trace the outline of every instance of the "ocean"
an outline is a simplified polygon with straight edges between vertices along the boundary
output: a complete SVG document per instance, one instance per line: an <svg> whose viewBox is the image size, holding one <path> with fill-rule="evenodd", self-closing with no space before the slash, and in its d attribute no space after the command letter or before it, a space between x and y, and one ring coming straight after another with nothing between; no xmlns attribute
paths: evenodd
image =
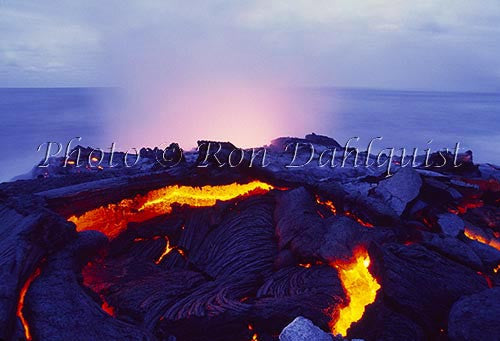
<svg viewBox="0 0 500 341"><path fill-rule="evenodd" d="M357 136L361 139L353 144L361 149L365 148L371 138L382 136L382 140L375 143L375 150L386 147L405 148L411 152L415 146L421 150L430 147L432 151L446 147L452 149L459 141L461 150L472 149L475 161L500 164L500 95L491 93L470 93L327 88L298 89L313 101L322 102L321 109L312 113L320 123L315 131L333 137L343 146L349 138ZM112 121L105 107L106 99L114 94L113 89L99 88L2 88L0 92L0 181L7 181L16 176L27 172L44 157L45 148L37 152L38 145L51 141L65 143L78 135L83 138L81 144L106 148L111 142L105 135L104 125ZM311 132L304 130L304 135ZM270 141L263 141L263 145Z"/></svg>

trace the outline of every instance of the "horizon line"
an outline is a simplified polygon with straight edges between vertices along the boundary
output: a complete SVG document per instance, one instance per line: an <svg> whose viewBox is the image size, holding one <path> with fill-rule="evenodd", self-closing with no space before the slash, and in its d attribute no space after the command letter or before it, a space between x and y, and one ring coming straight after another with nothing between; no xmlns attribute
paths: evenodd
<svg viewBox="0 0 500 341"><path fill-rule="evenodd" d="M326 85L299 85L295 86L281 86L276 88L283 89L298 89L321 90L360 90L383 91L405 92L424 93L460 93L475 94L498 95L500 91L490 90L453 90L423 89L413 88L415 89L405 88L375 87L369 86L348 86ZM71 89L121 89L125 87L114 85L107 86L0 86L0 90L17 89Z"/></svg>

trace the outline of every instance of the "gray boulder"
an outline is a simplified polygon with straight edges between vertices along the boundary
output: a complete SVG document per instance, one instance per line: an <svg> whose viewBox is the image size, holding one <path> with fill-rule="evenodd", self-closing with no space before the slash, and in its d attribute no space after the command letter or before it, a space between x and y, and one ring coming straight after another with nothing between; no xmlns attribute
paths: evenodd
<svg viewBox="0 0 500 341"><path fill-rule="evenodd" d="M445 235L453 237L457 237L459 234L463 233L465 225L463 220L455 214L449 213L445 213L438 216L438 225L440 226L441 230Z"/></svg>
<svg viewBox="0 0 500 341"><path fill-rule="evenodd" d="M500 333L500 287L495 287L470 296L463 297L452 306L449 317L448 333L451 340L498 340Z"/></svg>
<svg viewBox="0 0 500 341"><path fill-rule="evenodd" d="M334 341L333 337L316 326L310 320L300 316L293 320L290 324L285 327L279 336L279 341Z"/></svg>
<svg viewBox="0 0 500 341"><path fill-rule="evenodd" d="M380 181L375 191L375 195L386 202L399 216L403 213L408 203L417 197L418 194L422 185L422 181L420 176L412 167L404 167L399 170L390 178Z"/></svg>
<svg viewBox="0 0 500 341"><path fill-rule="evenodd" d="M468 266L474 269L482 271L487 270L483 266L482 260L479 257L468 244L456 238L441 234L422 232L422 243L425 247L457 262Z"/></svg>

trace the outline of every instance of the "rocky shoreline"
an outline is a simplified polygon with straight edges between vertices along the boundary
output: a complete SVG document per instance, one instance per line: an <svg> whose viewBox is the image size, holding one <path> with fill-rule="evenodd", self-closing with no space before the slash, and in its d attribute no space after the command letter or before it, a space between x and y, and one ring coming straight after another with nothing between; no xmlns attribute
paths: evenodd
<svg viewBox="0 0 500 341"><path fill-rule="evenodd" d="M237 167L228 162L236 146L222 142L217 157L203 149L207 141L199 141L200 149L179 154L175 144L168 149L142 149L140 161L129 167L117 152L114 167L80 166L61 156L48 159L47 167L35 167L30 179L0 184L0 254L0 339L71 340L299 340L359 339L372 340L495 340L500 334L500 220L500 168L490 164L473 164L472 153L437 153L418 156L412 166L402 167L406 161L394 157L383 167L365 167L346 162L344 167L320 166L308 161L312 144L316 156L335 147L340 153L333 158L340 165L346 152L334 139L312 134L302 138L279 138L266 148L267 163L262 163L262 152L252 161L252 153L233 154ZM92 161L91 149L81 148L81 158ZM373 299L367 298L357 287L373 289ZM297 150L295 161L302 167L286 167ZM359 153L360 165L372 156ZM284 148L291 143L302 143L298 148ZM346 328L339 328L340 321L347 321ZM360 318L353 312L360 306Z"/></svg>

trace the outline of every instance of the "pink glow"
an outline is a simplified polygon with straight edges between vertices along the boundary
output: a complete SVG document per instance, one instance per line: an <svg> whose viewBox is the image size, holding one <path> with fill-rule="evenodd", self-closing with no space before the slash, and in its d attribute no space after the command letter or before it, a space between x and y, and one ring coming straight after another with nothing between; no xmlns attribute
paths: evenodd
<svg viewBox="0 0 500 341"><path fill-rule="evenodd" d="M118 134L117 139L120 149L144 146L156 146L163 143L178 142L185 149L195 147L197 140L206 139L231 142L239 147L253 147L267 144L276 137L290 135L300 136L313 131L317 124L312 118L317 116L318 104L315 100L315 107L296 90L277 90L276 88L241 85L227 82L223 84L219 83L212 85L193 85L173 87L168 86L154 93L138 92L140 93L129 92L121 110L125 112L124 119L114 126L113 132Z"/></svg>
<svg viewBox="0 0 500 341"><path fill-rule="evenodd" d="M240 147L261 146L280 136L302 136L313 131L333 135L331 131L321 131L321 121L327 119L330 127L335 118L331 117L333 103L328 103L328 111L321 99L312 98L299 90L289 88L303 83L303 68L290 69L276 64L273 59L261 55L262 49L249 48L239 36L216 43L212 41L199 40L190 35L183 40L178 46L167 31L146 39L135 40L133 36L124 43L110 48L111 53L109 59L114 62L109 72L116 79L123 92L117 102L110 105L109 111L108 138L117 143L117 148L123 150L131 147L154 146L177 141L185 150L196 146L197 140L206 139L229 141ZM122 38L116 41L124 42Z"/></svg>

